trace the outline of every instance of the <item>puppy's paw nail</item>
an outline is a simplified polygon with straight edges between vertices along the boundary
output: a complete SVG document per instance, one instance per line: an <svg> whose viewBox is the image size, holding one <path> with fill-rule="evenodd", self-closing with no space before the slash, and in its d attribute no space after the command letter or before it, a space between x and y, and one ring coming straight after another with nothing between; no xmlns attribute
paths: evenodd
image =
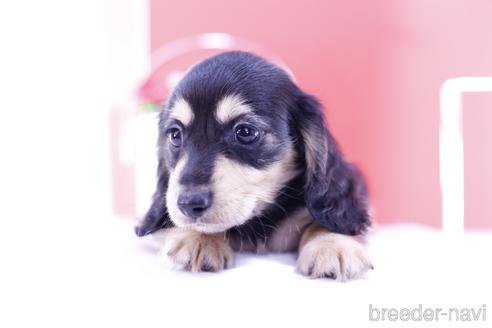
<svg viewBox="0 0 492 328"><path fill-rule="evenodd" d="M333 272L328 272L330 273L325 273L324 278L332 279L336 279L337 277L337 275Z"/></svg>
<svg viewBox="0 0 492 328"><path fill-rule="evenodd" d="M207 272L213 272L217 271L214 267L207 263L204 263L201 268L200 271Z"/></svg>

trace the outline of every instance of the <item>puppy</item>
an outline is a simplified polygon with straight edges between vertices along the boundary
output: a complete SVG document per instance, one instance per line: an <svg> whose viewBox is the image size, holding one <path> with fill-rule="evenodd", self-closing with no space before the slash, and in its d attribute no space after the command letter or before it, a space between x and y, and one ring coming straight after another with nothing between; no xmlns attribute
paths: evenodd
<svg viewBox="0 0 492 328"><path fill-rule="evenodd" d="M153 197L153 202L144 219L135 230L139 237L159 231L163 241L163 254L176 268L193 271L217 271L232 266L234 251L271 252L298 251L297 270L304 275L316 278L326 277L342 280L359 277L372 267L363 246L353 236L363 235L370 224L365 184L356 169L344 159L335 140L327 129L320 105L316 99L300 90L282 69L252 54L243 52L226 52L199 63L188 72L172 93L160 115L159 124L157 189Z"/></svg>

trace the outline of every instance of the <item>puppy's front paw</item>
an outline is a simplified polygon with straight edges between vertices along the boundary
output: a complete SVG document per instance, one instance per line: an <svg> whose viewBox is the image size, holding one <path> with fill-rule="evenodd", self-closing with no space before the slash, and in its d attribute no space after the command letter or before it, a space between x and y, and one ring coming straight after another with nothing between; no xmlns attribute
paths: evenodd
<svg viewBox="0 0 492 328"><path fill-rule="evenodd" d="M350 236L347 236L328 232L320 234L309 240L301 247L297 264L297 270L304 275L316 278L330 278L344 281L360 277L367 271L373 267L362 245Z"/></svg>
<svg viewBox="0 0 492 328"><path fill-rule="evenodd" d="M215 272L232 266L234 257L233 251L225 239L223 234L204 234L189 230L181 230L175 229L169 232L165 238L165 244L160 254L175 268L194 272L205 271L211 271Z"/></svg>

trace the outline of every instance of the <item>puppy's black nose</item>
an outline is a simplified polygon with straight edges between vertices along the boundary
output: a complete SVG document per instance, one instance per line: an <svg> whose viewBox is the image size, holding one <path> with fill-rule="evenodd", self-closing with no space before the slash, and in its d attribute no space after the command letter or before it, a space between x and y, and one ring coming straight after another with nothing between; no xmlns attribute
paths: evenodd
<svg viewBox="0 0 492 328"><path fill-rule="evenodd" d="M189 217L193 218L197 218L201 216L211 205L211 196L210 192L188 192L181 194L178 198L178 207L183 214Z"/></svg>

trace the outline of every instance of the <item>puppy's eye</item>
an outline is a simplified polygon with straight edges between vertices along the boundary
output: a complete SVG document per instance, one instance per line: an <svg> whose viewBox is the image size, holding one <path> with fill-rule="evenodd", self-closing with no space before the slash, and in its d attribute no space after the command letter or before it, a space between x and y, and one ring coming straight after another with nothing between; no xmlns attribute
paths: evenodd
<svg viewBox="0 0 492 328"><path fill-rule="evenodd" d="M259 139L259 131L255 128L249 125L239 125L235 130L235 137L238 142L244 144L251 144Z"/></svg>
<svg viewBox="0 0 492 328"><path fill-rule="evenodd" d="M182 143L182 134L180 129L176 128L172 128L168 130L167 135L168 133L168 138L171 144L175 147L180 147Z"/></svg>

